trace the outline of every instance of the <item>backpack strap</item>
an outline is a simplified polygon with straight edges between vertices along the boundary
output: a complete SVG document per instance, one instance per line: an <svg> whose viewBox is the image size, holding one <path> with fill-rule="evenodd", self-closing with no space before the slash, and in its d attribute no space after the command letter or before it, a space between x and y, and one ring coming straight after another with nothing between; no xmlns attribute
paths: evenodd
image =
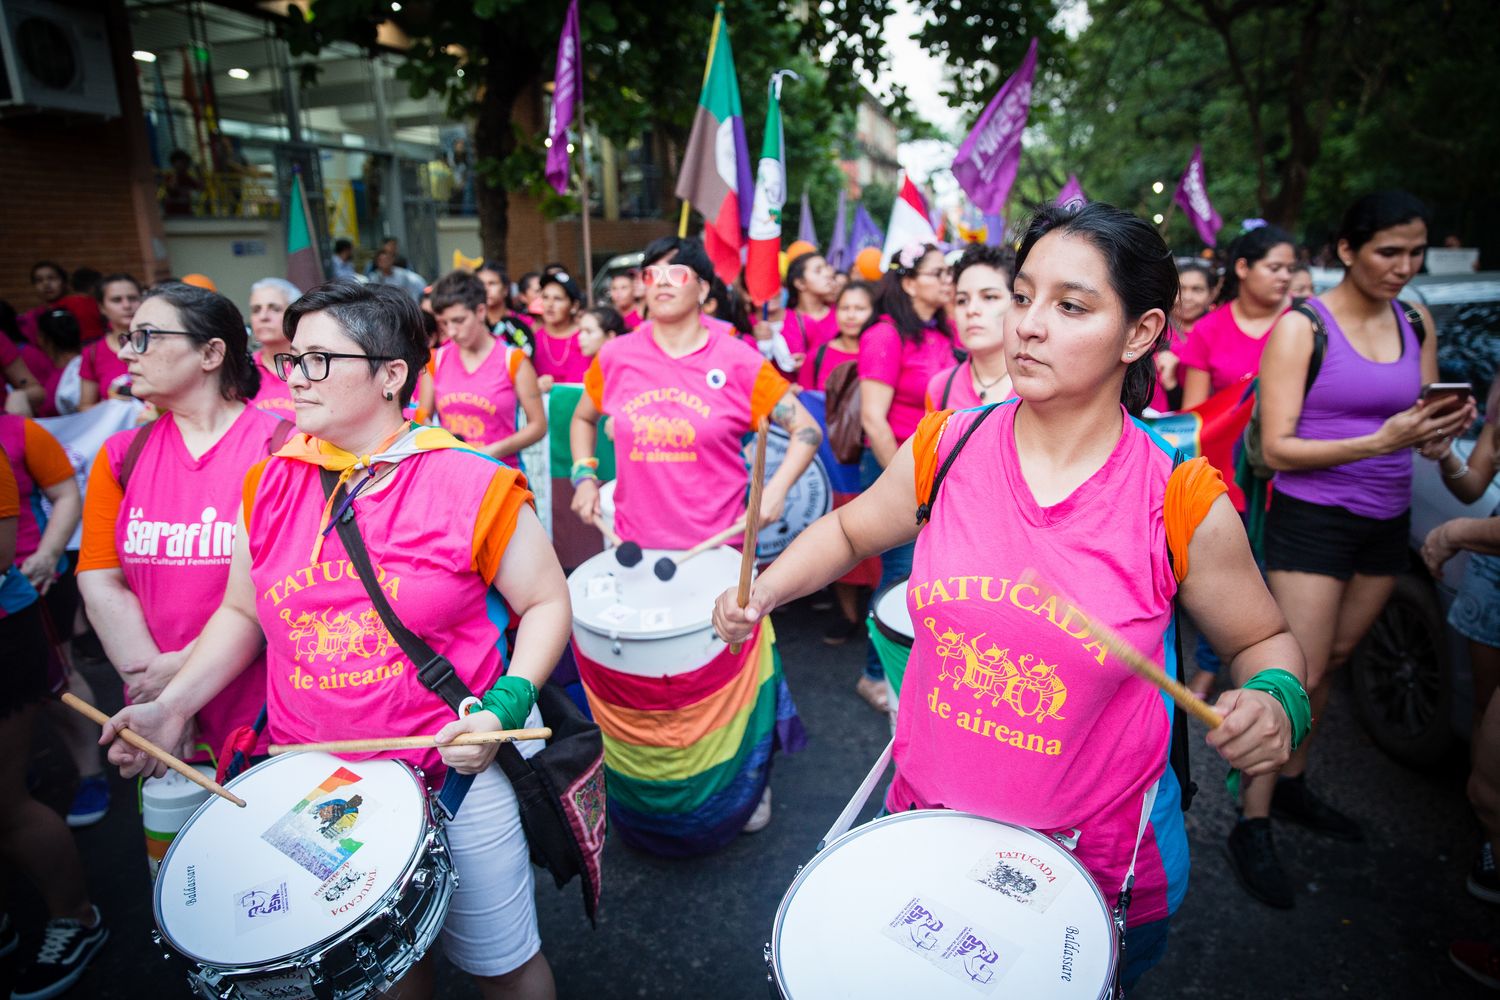
<svg viewBox="0 0 1500 1000"><path fill-rule="evenodd" d="M156 418L149 422L139 429L127 447L126 451L122 458L121 465L116 477L122 493L126 486L147 445L149 437L158 423L160 418Z"/></svg>
<svg viewBox="0 0 1500 1000"><path fill-rule="evenodd" d="M294 421L283 419L279 420L268 441L268 455L275 455L297 431Z"/></svg>
<svg viewBox="0 0 1500 1000"><path fill-rule="evenodd" d="M814 358L813 369L812 383L815 388L818 384L821 367L825 358L830 342L826 342L818 348Z"/></svg>
<svg viewBox="0 0 1500 1000"><path fill-rule="evenodd" d="M919 526L928 521L943 481L958 455L968 440L991 413L1002 404L996 403L983 408L978 415L957 441L949 455L937 471L925 501L919 503L916 514L916 521Z"/></svg>
<svg viewBox="0 0 1500 1000"><path fill-rule="evenodd" d="M1326 351L1327 339L1327 331L1320 313L1304 301L1295 306L1293 310L1308 319L1313 327L1313 348L1308 367L1304 388L1304 399L1310 391L1319 372Z"/></svg>
<svg viewBox="0 0 1500 1000"><path fill-rule="evenodd" d="M963 367L963 362L954 367L945 384L940 403L936 409L943 410L948 409L948 404L953 384L958 373Z"/></svg>
<svg viewBox="0 0 1500 1000"><path fill-rule="evenodd" d="M1402 313L1415 334L1419 347L1425 346L1426 330L1425 321L1420 311L1414 305L1398 299L1392 304L1398 313Z"/></svg>

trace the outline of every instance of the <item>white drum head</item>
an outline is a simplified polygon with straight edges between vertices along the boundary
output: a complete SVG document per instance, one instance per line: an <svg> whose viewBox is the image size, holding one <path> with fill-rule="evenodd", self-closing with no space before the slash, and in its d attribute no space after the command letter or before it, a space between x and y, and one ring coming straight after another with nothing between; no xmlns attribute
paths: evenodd
<svg viewBox="0 0 1500 1000"><path fill-rule="evenodd" d="M617 480L610 480L599 485L599 516L608 528L613 531L615 511L614 496Z"/></svg>
<svg viewBox="0 0 1500 1000"><path fill-rule="evenodd" d="M769 561L786 549L798 534L832 509L832 494L831 481L820 459L815 455L808 467L789 489L781 519L776 522L762 526L757 538L757 558L763 563ZM768 482L784 460L790 437L783 428L772 424L768 436L765 475ZM755 439L753 434L747 440L747 462L753 462Z"/></svg>
<svg viewBox="0 0 1500 1000"><path fill-rule="evenodd" d="M168 944L197 963L219 968L247 968L281 961L329 940L366 915L402 877L424 843L426 824L422 785L408 766L392 761L346 762L324 753L299 753L273 758L241 775L229 785L247 804L244 810L216 796L204 804L181 831L164 859L155 886L154 908L157 924Z"/></svg>
<svg viewBox="0 0 1500 1000"><path fill-rule="evenodd" d="M915 995L923 999L988 997L1096 998L1108 995L1116 958L1114 925L1105 900L1085 870L1060 845L1033 831L961 813L926 809L884 817L840 837L806 866L783 899L773 932L774 974L784 993L795 1000Z"/></svg>
<svg viewBox="0 0 1500 1000"><path fill-rule="evenodd" d="M888 587L875 601L873 612L878 623L883 626L887 633L893 632L905 639L905 645L911 646L914 638L914 629L906 598L906 580L904 579Z"/></svg>
<svg viewBox="0 0 1500 1000"><path fill-rule="evenodd" d="M640 562L629 569L620 564L612 550L591 557L568 577L575 626L606 636L643 640L663 639L709 628L714 602L720 593L737 583L741 555L733 548L719 547L678 565L670 581L661 581L653 571L658 560L682 555L676 550L646 549Z"/></svg>

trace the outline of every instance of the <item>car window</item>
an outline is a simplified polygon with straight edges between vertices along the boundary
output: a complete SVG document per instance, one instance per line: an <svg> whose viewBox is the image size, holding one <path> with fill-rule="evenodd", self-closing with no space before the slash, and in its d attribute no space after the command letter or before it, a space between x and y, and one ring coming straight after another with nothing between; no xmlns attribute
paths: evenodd
<svg viewBox="0 0 1500 1000"><path fill-rule="evenodd" d="M1476 276L1457 281L1432 280L1422 276L1413 281L1409 289L1429 307L1439 332L1439 367L1442 381L1466 381L1472 384L1483 415L1484 405L1500 362L1500 276ZM1480 425L1477 421L1466 436L1477 436Z"/></svg>

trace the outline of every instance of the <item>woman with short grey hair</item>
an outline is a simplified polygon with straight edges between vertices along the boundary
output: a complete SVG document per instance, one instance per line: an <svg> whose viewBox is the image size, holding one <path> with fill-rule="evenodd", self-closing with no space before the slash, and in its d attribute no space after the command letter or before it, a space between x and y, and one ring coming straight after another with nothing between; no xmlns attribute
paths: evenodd
<svg viewBox="0 0 1500 1000"><path fill-rule="evenodd" d="M249 303L249 316L252 338L256 346L255 362L261 373L260 390L251 402L255 407L287 420L295 420L295 413L290 393L285 382L276 375L273 360L275 354L290 351L291 345L284 332L282 320L287 308L303 294L298 287L284 278L267 277L253 283Z"/></svg>

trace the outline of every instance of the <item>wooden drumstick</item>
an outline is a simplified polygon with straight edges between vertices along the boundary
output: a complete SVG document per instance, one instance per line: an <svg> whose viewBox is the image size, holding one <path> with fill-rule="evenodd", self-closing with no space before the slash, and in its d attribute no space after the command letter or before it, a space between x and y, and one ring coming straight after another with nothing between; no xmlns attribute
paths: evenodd
<svg viewBox="0 0 1500 1000"><path fill-rule="evenodd" d="M1041 579L1034 569L1026 569L1017 582L1017 586L1032 586L1044 597L1053 597L1068 604L1075 620L1080 620L1088 628L1092 638L1096 638L1128 668L1162 690L1184 711L1212 729L1217 728L1223 721L1223 717L1199 698L1187 687L1168 675L1156 664L1115 631L1091 616L1074 601L1059 590Z"/></svg>
<svg viewBox="0 0 1500 1000"><path fill-rule="evenodd" d="M129 745L147 754L207 790L242 808L247 805L244 801L214 781L152 742L127 728L121 728L117 730L119 737ZM61 695L62 702L101 726L109 722L109 716L70 693L66 692Z"/></svg>
<svg viewBox="0 0 1500 1000"><path fill-rule="evenodd" d="M703 553L719 546L741 532L744 526L744 520L739 520L732 526L687 550L675 559L669 556L663 556L658 559L654 567L654 573L660 580L667 581L672 579L678 567Z"/></svg>
<svg viewBox="0 0 1500 1000"><path fill-rule="evenodd" d="M277 755L294 752L315 751L334 753L376 752L407 749L429 748L438 746L433 735L358 739L285 745L272 744L269 748L270 754ZM552 737L552 729L545 727L460 734L446 746L464 746L530 740L546 740Z"/></svg>
<svg viewBox="0 0 1500 1000"><path fill-rule="evenodd" d="M743 547L737 597L738 606L742 609L748 605L756 556L756 544L759 532L760 505L763 492L767 442L769 430L768 418L762 417L758 423L756 447L750 482L750 491L744 525ZM737 642L730 645L730 653L738 655L742 643Z"/></svg>

